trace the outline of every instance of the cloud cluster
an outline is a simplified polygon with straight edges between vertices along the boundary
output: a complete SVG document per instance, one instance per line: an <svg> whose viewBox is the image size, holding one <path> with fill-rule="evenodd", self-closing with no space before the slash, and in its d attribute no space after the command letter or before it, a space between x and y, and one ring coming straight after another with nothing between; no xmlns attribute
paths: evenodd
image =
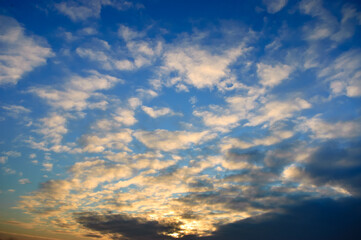
<svg viewBox="0 0 361 240"><path fill-rule="evenodd" d="M1 109L15 120L22 116L37 115L29 129L26 143L37 152L21 154L29 157L40 171L45 171L50 180L41 183L38 189L22 197L18 207L36 218L38 226L52 226L55 231L65 231L91 238L124 239L276 239L315 239L350 238L357 232L352 224L350 209L357 206L360 195L361 169L359 102L360 91L360 50L346 44L342 49L336 47L353 36L359 20L358 10L352 5L342 5L338 19L319 0L291 3L287 0L263 1L268 13L262 21L265 27L257 31L249 29L246 34L229 22L202 29L193 28L192 32L173 35L158 27L158 23L145 27L117 24L103 32L102 25L90 27L87 20L100 18L102 9L107 6L123 9L134 3L105 0L59 2L55 4L57 10L71 19L74 25L82 22L75 34L92 37L68 39L59 52L65 53L56 60L67 60L68 77L54 85L31 85L23 92L32 94L45 103L44 112L20 100L2 105ZM5 71L9 83L16 83L24 73L45 62L52 50L26 34L17 22L6 17L10 27L4 27L4 40L11 48L10 39L20 49L25 44L39 51L27 53L31 63L16 50L15 55L26 62L11 67L23 69L17 76ZM292 17L309 19L292 30L301 34L296 44L291 44L295 37L288 24L276 29L270 20L278 21L282 14ZM17 168L13 168L11 158L22 156L10 149L3 152L0 161L4 174L21 174ZM301 227L311 228L312 216L318 221L315 236ZM351 217L348 224L327 221L331 218ZM18 179L19 186L36 182L30 177ZM77 72L71 65L76 62L83 69ZM334 105L343 110L340 114L331 109ZM288 12L282 9L291 4ZM331 226L333 231L327 232L327 226ZM62 168L67 170L55 176ZM8 58L0 63L8 64Z"/></svg>

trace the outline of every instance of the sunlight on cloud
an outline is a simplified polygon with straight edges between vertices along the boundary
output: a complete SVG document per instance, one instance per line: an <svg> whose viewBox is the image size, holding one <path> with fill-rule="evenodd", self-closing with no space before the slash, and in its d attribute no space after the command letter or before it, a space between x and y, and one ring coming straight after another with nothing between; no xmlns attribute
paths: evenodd
<svg viewBox="0 0 361 240"><path fill-rule="evenodd" d="M293 1L281 0L246 1L242 3L228 2L220 4L210 0L205 7L198 2L179 4L172 1L143 1L135 2L104 0L61 0L48 4L5 4L0 31L1 103L0 174L5 180L0 189L2 199L0 231L13 231L57 239L130 239L134 240L155 239L233 240L257 235L256 239L279 238L275 230L282 229L279 240L294 239L294 232L308 232L302 226L313 226L317 220L328 218L349 221L356 219L338 215L350 212L338 206L353 206L359 203L361 174L361 122L360 118L361 74L360 42L361 9L353 2L311 0ZM310 234L306 239L333 239ZM346 227L334 236L342 236Z"/></svg>

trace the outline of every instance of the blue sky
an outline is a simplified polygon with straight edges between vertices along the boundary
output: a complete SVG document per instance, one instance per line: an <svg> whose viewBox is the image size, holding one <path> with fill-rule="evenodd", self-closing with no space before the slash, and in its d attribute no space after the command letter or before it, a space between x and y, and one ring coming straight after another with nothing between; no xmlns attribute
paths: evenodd
<svg viewBox="0 0 361 240"><path fill-rule="evenodd" d="M354 239L360 219L361 141L361 8L358 1L286 0L233 1L171 1L159 0L137 1L98 0L58 1L28 1L13 0L0 2L0 236L26 239L258 239L295 239ZM332 217L340 222L327 222ZM273 234L285 230L283 235ZM298 219L290 223L287 219Z"/></svg>

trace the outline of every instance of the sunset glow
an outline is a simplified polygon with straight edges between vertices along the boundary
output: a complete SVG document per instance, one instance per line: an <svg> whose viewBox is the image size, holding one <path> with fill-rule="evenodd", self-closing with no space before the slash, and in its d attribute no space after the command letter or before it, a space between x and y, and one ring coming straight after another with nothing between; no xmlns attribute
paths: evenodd
<svg viewBox="0 0 361 240"><path fill-rule="evenodd" d="M31 239L186 240L283 240L358 239L361 214L361 7L359 0L258 0L254 1L184 0L2 0L0 8L0 239Z"/></svg>

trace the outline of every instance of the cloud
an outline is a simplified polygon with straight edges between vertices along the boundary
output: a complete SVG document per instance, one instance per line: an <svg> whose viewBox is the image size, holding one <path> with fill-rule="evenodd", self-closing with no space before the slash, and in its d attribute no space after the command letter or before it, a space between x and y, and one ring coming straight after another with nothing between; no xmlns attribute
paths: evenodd
<svg viewBox="0 0 361 240"><path fill-rule="evenodd" d="M39 129L37 131L38 133L43 135L45 139L49 141L54 144L60 144L62 140L64 134L65 134L69 131L66 127L67 119L63 116L56 113L53 113L48 117L40 119L41 124Z"/></svg>
<svg viewBox="0 0 361 240"><path fill-rule="evenodd" d="M326 39L331 40L337 43L341 43L350 38L354 35L356 26L361 25L360 18L360 12L358 12L356 7L350 4L344 4L341 8L340 15L342 15L341 21L338 21L337 17L325 8L323 6L323 2L320 0L302 0L299 5L301 13L308 14L316 19L312 22L304 26L304 30L307 40L314 41L324 40Z"/></svg>
<svg viewBox="0 0 361 240"><path fill-rule="evenodd" d="M129 55L133 59L129 60L121 60L115 62L116 67L120 70L128 70L137 69L141 67L150 65L152 63L162 54L163 50L163 41L159 39L152 39L146 37L146 31L139 32L121 24L118 30L118 35L124 40L125 44L125 48Z"/></svg>
<svg viewBox="0 0 361 240"><path fill-rule="evenodd" d="M163 107L165 108L153 108L145 106L142 106L142 110L151 117L154 118L156 118L167 115L175 115L175 113L169 108Z"/></svg>
<svg viewBox="0 0 361 240"><path fill-rule="evenodd" d="M277 121L285 119L292 117L294 112L301 111L301 110L310 108L312 105L305 100L300 98L296 98L288 101L271 101L263 105L254 116L251 116L248 120L250 121L245 126L256 126L265 122L270 122L271 124Z"/></svg>
<svg viewBox="0 0 361 240"><path fill-rule="evenodd" d="M222 132L226 132L235 127L239 125L239 123L238 123L240 119L239 115L237 113L233 114L229 113L224 114L224 111L220 114L218 110L217 113L215 113L207 111L199 111L195 110L193 113L194 116L201 117L205 125L209 127L213 127L214 130L218 130Z"/></svg>
<svg viewBox="0 0 361 240"><path fill-rule="evenodd" d="M47 47L46 41L38 37L30 36L26 34L24 29L15 19L4 16L0 16L0 21L2 23L0 27L0 48L1 52L0 61L0 85L11 84L15 84L22 78L24 74L31 71L35 68L46 63L47 58L53 56L51 48Z"/></svg>
<svg viewBox="0 0 361 240"><path fill-rule="evenodd" d="M332 62L327 66L319 72L318 76L326 79L327 82L330 82L330 87L332 92L334 96L345 95L349 97L357 97L361 96L361 56L360 58L361 50L359 49L350 49L339 56Z"/></svg>
<svg viewBox="0 0 361 240"><path fill-rule="evenodd" d="M154 239L176 239L169 235L179 230L179 223L175 222L166 222L162 223L154 220L148 220L140 218L136 218L132 217L122 214L117 214L101 215L94 213L79 213L75 215L77 222L88 228L92 230L98 231L103 234L111 233L114 234L119 234L125 239L139 240ZM112 239L116 239L115 237Z"/></svg>
<svg viewBox="0 0 361 240"><path fill-rule="evenodd" d="M322 120L317 116L307 120L302 124L305 129L311 130L313 134L312 137L322 139L328 139L349 138L353 138L361 136L361 121L358 119L351 121L341 121L332 123Z"/></svg>
<svg viewBox="0 0 361 240"><path fill-rule="evenodd" d="M248 151L240 153L232 152L228 152L226 156L225 154L225 159L220 162L223 168L231 170L240 170L253 169L257 169L261 167L257 165L263 159L262 153L256 150L251 150L253 151Z"/></svg>
<svg viewBox="0 0 361 240"><path fill-rule="evenodd" d="M285 177L291 180L296 181L315 184L318 186L323 186L327 185L329 186L340 187L346 190L346 192L355 196L361 196L361 189L358 183L361 179L361 164L359 160L361 155L360 146L360 142L349 142L347 147L342 146L339 142L333 141L329 141L320 146L317 150L312 153L303 164L287 166L283 173Z"/></svg>
<svg viewBox="0 0 361 240"><path fill-rule="evenodd" d="M102 152L107 149L114 149L129 150L128 146L126 145L132 141L132 130L128 129L121 129L123 130L117 132L111 133L107 133L99 135L93 135L89 134L87 135L83 135L80 140L81 145L83 145L83 151L96 153L97 152Z"/></svg>
<svg viewBox="0 0 361 240"><path fill-rule="evenodd" d="M88 202L87 198L91 195L88 191L95 188L102 183L111 181L116 179L119 180L130 177L132 173L131 169L123 164L108 164L102 160L97 160L95 161L87 161L75 163L69 170L70 178L63 180L50 180L41 184L39 189L26 196L22 196L22 199L19 203L18 207L30 213L38 214L45 217L59 216L60 212L64 216L66 216L68 210L75 210L84 203ZM52 164L43 164L44 167L52 167ZM97 204L97 201L92 201L92 204Z"/></svg>
<svg viewBox="0 0 361 240"><path fill-rule="evenodd" d="M3 106L2 108L7 111L10 116L14 118L17 118L23 115L31 112L31 110L22 106L18 105L6 105L8 106Z"/></svg>
<svg viewBox="0 0 361 240"><path fill-rule="evenodd" d="M53 167L53 164L51 163L43 163L42 166L43 166L45 171L52 171Z"/></svg>
<svg viewBox="0 0 361 240"><path fill-rule="evenodd" d="M101 74L96 71L89 71L88 76L84 77L77 75L71 76L69 81L64 84L63 89L56 89L48 87L34 87L29 90L30 92L35 94L39 97L45 99L49 105L53 106L54 108L58 108L69 111L73 110L77 111L81 111L88 108L100 108L104 107L103 104L99 105L99 103L107 103L103 101L94 101L90 102L89 99L92 98L101 97L98 91L110 89L112 87L117 83L121 82L123 81L113 76Z"/></svg>
<svg viewBox="0 0 361 240"><path fill-rule="evenodd" d="M20 152L12 151L8 151L6 152L1 152L4 154L10 157L20 157L21 155L21 153Z"/></svg>
<svg viewBox="0 0 361 240"><path fill-rule="evenodd" d="M196 46L184 46L171 48L164 53L164 71L162 72L163 78L167 76L166 84L170 86L182 84L190 85L198 89L217 87L223 90L228 90L223 86L222 81L226 81L227 84L237 86L236 82L232 79L229 65L231 64L246 51L242 45L237 47L223 51L221 54L215 54ZM170 79L169 75L174 72L178 74Z"/></svg>
<svg viewBox="0 0 361 240"><path fill-rule="evenodd" d="M267 9L267 12L273 14L278 12L283 8L284 8L287 3L288 0L262 0L263 4L266 5Z"/></svg>
<svg viewBox="0 0 361 240"><path fill-rule="evenodd" d="M213 234L213 236L200 238L198 239L205 240L221 239L224 240L244 239L251 240L261 239L276 240L283 240L292 239L296 240L311 239L311 240L326 239L334 240L342 238L348 240L354 239L361 234L359 226L361 224L360 219L361 215L360 200L350 198L336 201L328 199L321 199L303 202L293 206L286 206L281 213L274 213L266 214L221 226Z"/></svg>
<svg viewBox="0 0 361 240"><path fill-rule="evenodd" d="M118 180L119 181L131 177L132 173L133 173L131 168L123 164L109 164L102 160L97 160L93 161L87 161L75 163L69 170L72 175L70 182L77 183L72 187L79 189L93 189L102 183L107 182L114 180Z"/></svg>
<svg viewBox="0 0 361 240"><path fill-rule="evenodd" d="M113 116L114 120L119 123L123 125L130 126L136 123L137 121L138 120L134 117L134 113L135 114L133 110L129 109L122 108L118 108Z"/></svg>
<svg viewBox="0 0 361 240"><path fill-rule="evenodd" d="M93 39L89 42L84 44L84 46L76 48L76 53L81 57L97 63L102 69L109 70L113 70L128 71L136 69L137 67L134 62L126 58L119 59L119 53L115 52L114 48L119 46L110 46L106 41L98 39Z"/></svg>
<svg viewBox="0 0 361 240"><path fill-rule="evenodd" d="M0 158L0 162L1 164L5 164L8 158L7 156L1 156Z"/></svg>
<svg viewBox="0 0 361 240"><path fill-rule="evenodd" d="M275 66L267 65L262 63L258 63L260 64L257 64L257 73L261 81L259 82L264 86L273 87L280 84L283 80L287 79L292 71L292 68L289 66L280 64Z"/></svg>
<svg viewBox="0 0 361 240"><path fill-rule="evenodd" d="M8 174L16 174L16 171L12 169L7 167L4 167L2 168L5 173Z"/></svg>
<svg viewBox="0 0 361 240"><path fill-rule="evenodd" d="M20 179L17 181L21 184L25 184L30 183L30 180L26 178L22 178L24 179Z"/></svg>
<svg viewBox="0 0 361 240"><path fill-rule="evenodd" d="M65 180L50 180L40 184L40 188L36 191L35 191L30 195L20 197L23 199L19 202L20 206L19 207L27 211L27 212L34 213L42 215L46 215L54 213L56 214L62 211L62 208L67 205L66 200L65 202L67 196L69 192L72 187L72 182Z"/></svg>
<svg viewBox="0 0 361 240"><path fill-rule="evenodd" d="M100 16L101 10L103 6L110 6L115 8L119 10L123 10L128 8L132 6L131 2L124 1L104 0L91 0L87 1L81 0L76 1L72 1L62 2L55 5L56 9L61 13L69 17L72 21L76 22L79 21L83 21L89 18L99 18Z"/></svg>
<svg viewBox="0 0 361 240"><path fill-rule="evenodd" d="M175 131L173 132L166 130L162 129L158 129L153 131L138 131L133 134L142 143L149 148L154 149L165 151L172 151L180 149L185 149L189 148L192 143L196 145L201 143L213 137L208 131L198 132Z"/></svg>
<svg viewBox="0 0 361 240"><path fill-rule="evenodd" d="M209 110L204 110L204 108L194 110L193 115L197 116L202 118L203 122L206 126L211 127L213 131L227 132L236 127L240 125L241 120L247 119L251 116L251 112L258 104L256 101L260 94L259 93L253 94L250 89L247 96L240 96L238 95L226 97L225 100L227 104L225 107L214 105L209 105Z"/></svg>
<svg viewBox="0 0 361 240"><path fill-rule="evenodd" d="M269 146L282 142L282 141L291 137L294 135L294 131L284 130L274 130L276 131L271 131L271 133L267 136L263 138L256 138L246 142L236 138L225 138L222 143L221 146L221 150L224 152L231 149L245 149L257 146Z"/></svg>

